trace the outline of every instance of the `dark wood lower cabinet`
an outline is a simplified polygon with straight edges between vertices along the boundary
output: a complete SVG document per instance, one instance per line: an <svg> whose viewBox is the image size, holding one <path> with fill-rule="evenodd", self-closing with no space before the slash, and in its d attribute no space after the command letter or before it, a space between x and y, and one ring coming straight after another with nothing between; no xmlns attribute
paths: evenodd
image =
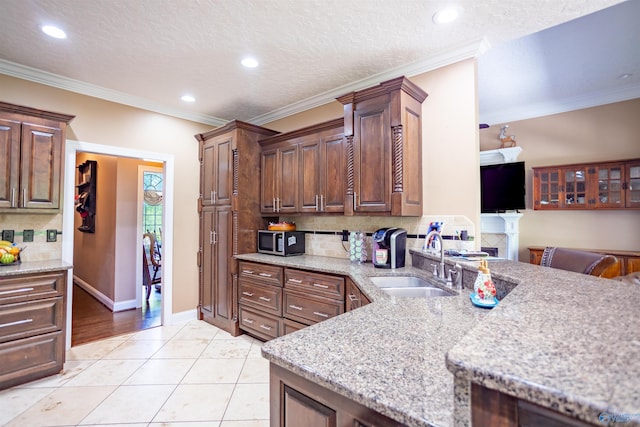
<svg viewBox="0 0 640 427"><path fill-rule="evenodd" d="M471 426L476 427L584 427L597 425L578 420L557 412L491 389L472 383L471 390Z"/></svg>
<svg viewBox="0 0 640 427"><path fill-rule="evenodd" d="M390 427L404 426L404 425L362 405L310 381L274 364L270 364L270 397L271 427Z"/></svg>
<svg viewBox="0 0 640 427"><path fill-rule="evenodd" d="M61 372L65 361L66 295L66 270L58 272L27 274L0 278L0 390Z"/></svg>

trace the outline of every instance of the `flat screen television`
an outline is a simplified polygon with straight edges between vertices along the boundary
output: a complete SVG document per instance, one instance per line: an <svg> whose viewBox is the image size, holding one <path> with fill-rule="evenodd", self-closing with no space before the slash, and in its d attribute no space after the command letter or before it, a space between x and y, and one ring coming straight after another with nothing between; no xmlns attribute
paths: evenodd
<svg viewBox="0 0 640 427"><path fill-rule="evenodd" d="M525 209L525 169L524 162L508 163L480 166L481 195L481 213L498 213L513 210Z"/></svg>

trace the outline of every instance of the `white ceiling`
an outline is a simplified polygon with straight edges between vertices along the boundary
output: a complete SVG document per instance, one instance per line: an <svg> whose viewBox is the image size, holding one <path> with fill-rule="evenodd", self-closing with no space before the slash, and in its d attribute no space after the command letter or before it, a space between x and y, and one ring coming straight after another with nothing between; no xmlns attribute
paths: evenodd
<svg viewBox="0 0 640 427"><path fill-rule="evenodd" d="M261 124L331 101L337 96L401 75L411 76L478 55L493 46L479 57L480 122L498 123L517 119L549 107L576 105L576 100L596 91L599 99L616 91L616 100L640 97L639 32L640 0L631 0L582 19L523 38L528 35L620 3L616 0L186 0L0 0L0 73L23 78L93 96L214 125L235 119ZM455 23L436 27L431 17L440 6L453 2L463 8L462 18ZM69 37L64 40L51 39L42 33L39 26L50 23L63 27ZM261 61L257 69L245 69L239 62L247 54ZM179 99L185 93L193 94L198 101L188 105ZM615 80L622 73L632 73L629 79Z"/></svg>

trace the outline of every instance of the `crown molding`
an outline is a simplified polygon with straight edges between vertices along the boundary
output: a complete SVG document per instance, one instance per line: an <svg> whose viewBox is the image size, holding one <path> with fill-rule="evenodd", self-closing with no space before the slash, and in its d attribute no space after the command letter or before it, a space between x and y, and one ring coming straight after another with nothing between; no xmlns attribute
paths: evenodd
<svg viewBox="0 0 640 427"><path fill-rule="evenodd" d="M445 53L406 65L394 68L372 76L331 90L261 115L255 117L248 122L258 125L263 125L289 116L298 113L333 102L339 97L348 93L357 91L378 85L380 83L402 75L408 77L419 75L467 59L477 57L489 48L488 40L484 38L480 40L453 48Z"/></svg>
<svg viewBox="0 0 640 427"><path fill-rule="evenodd" d="M640 84L636 84L627 86L585 93L579 96L567 98L550 102L542 102L535 104L521 105L500 110L487 112L480 114L480 123L486 123L493 125L541 117L549 115L572 111L640 98Z"/></svg>
<svg viewBox="0 0 640 427"><path fill-rule="evenodd" d="M62 76L34 68L1 59L0 60L0 73L41 84L101 99L174 117L219 127L227 123L227 120L220 119L212 116L201 114L188 112L168 107L145 99L84 82Z"/></svg>

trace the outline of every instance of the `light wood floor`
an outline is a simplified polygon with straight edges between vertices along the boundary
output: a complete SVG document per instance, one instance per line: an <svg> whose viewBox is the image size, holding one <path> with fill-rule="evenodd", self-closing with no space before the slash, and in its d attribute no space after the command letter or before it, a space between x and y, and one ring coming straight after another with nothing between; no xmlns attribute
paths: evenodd
<svg viewBox="0 0 640 427"><path fill-rule="evenodd" d="M74 284L73 289L72 320L72 346L78 345L102 339L155 327L161 325L161 293L153 288L148 301L144 303L142 308L135 309L114 313L80 287Z"/></svg>

